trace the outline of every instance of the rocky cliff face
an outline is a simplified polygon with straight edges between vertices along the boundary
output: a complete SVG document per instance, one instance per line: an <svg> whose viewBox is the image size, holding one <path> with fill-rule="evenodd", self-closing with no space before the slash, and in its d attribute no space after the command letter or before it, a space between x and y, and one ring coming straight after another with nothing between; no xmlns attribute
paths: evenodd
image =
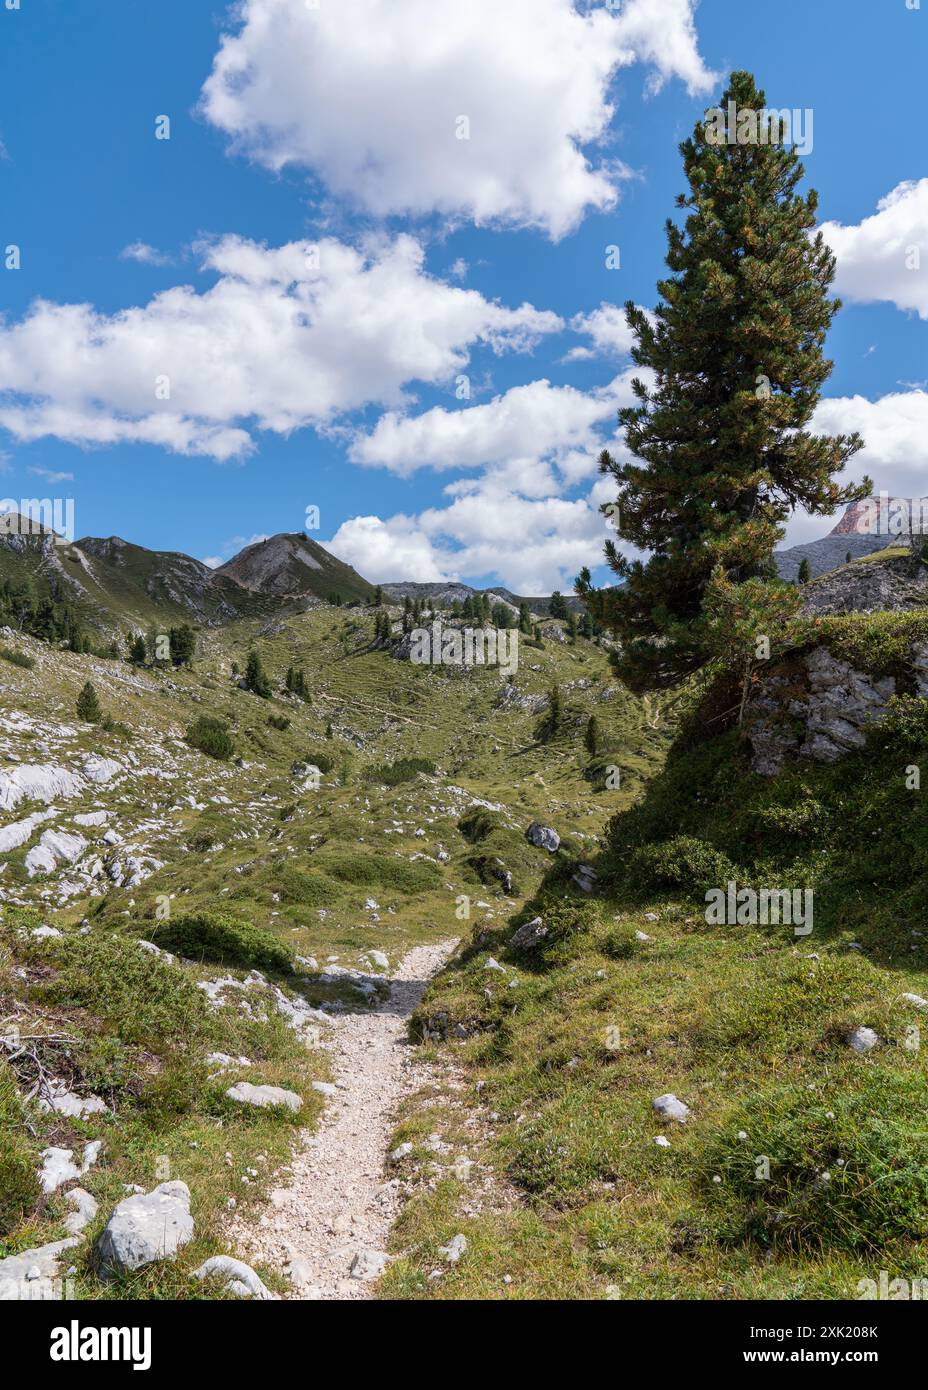
<svg viewBox="0 0 928 1390"><path fill-rule="evenodd" d="M846 612L869 612L919 609L928 603L928 566L905 556L895 558L879 559L869 563L846 565L822 576L809 584L804 591L804 608L808 612L824 616Z"/></svg>
<svg viewBox="0 0 928 1390"><path fill-rule="evenodd" d="M896 683L892 676L876 681L833 656L825 647L818 647L804 658L802 671L788 675L772 675L762 682L759 693L747 708L745 725L752 750L752 769L764 776L776 776L787 759L806 758L830 764L865 744L867 729L880 723L885 716L890 698L896 693ZM920 655L923 692L928 697L928 647Z"/></svg>

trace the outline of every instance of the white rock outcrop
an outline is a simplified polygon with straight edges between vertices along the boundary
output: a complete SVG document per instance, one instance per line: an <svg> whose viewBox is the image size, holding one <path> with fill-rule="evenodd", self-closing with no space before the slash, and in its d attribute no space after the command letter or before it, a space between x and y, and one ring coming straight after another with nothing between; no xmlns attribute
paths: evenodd
<svg viewBox="0 0 928 1390"><path fill-rule="evenodd" d="M97 1265L102 1278L111 1278L129 1272L159 1260L174 1258L178 1250L190 1241L194 1232L194 1224L190 1212L190 1191L182 1181L171 1181L160 1184L149 1193L129 1196L117 1204L96 1245Z"/></svg>

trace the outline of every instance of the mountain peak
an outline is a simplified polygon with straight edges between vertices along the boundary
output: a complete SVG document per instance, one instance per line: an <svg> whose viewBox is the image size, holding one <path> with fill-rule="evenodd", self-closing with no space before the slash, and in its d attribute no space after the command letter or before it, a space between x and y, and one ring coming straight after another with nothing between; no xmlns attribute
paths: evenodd
<svg viewBox="0 0 928 1390"><path fill-rule="evenodd" d="M373 596L374 588L352 568L337 559L321 545L299 532L277 534L252 543L215 571L251 591L281 597L311 596L324 599L338 593L342 600L367 599Z"/></svg>

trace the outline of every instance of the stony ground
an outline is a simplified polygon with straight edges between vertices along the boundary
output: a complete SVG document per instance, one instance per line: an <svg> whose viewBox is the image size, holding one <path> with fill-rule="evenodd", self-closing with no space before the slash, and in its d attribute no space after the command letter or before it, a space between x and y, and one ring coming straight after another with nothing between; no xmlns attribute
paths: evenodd
<svg viewBox="0 0 928 1390"><path fill-rule="evenodd" d="M373 1012L345 1013L331 1036L333 1087L316 1133L306 1133L291 1165L281 1175L285 1182L271 1191L268 1210L254 1222L242 1223L230 1234L235 1247L268 1266L286 1271L295 1297L332 1300L370 1298L372 1280L383 1270L386 1239L400 1204L400 1180L384 1177L388 1145L398 1106L413 1085L411 1048L407 1040L407 1024L429 981L454 950L455 941L414 948L402 959L391 981L389 997Z"/></svg>

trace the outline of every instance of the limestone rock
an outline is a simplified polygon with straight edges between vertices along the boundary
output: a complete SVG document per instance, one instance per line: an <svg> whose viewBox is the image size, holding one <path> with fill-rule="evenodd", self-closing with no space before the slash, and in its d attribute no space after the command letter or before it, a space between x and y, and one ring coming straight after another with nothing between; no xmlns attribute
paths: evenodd
<svg viewBox="0 0 928 1390"><path fill-rule="evenodd" d="M97 1263L102 1278L111 1278L137 1269L162 1259L170 1259L193 1237L194 1225L190 1212L190 1193L185 1183L171 1180L161 1184L147 1194L129 1196L118 1203L97 1243L96 1250Z"/></svg>
<svg viewBox="0 0 928 1390"><path fill-rule="evenodd" d="M60 1260L65 1251L80 1245L80 1237L72 1236L0 1260L0 1301L39 1301L58 1300L61 1296L60 1290L55 1283L60 1273Z"/></svg>
<svg viewBox="0 0 928 1390"><path fill-rule="evenodd" d="M527 836L530 843L536 847L545 849L552 853L556 852L560 845L560 836L553 828L545 826L539 822L534 822L528 827Z"/></svg>
<svg viewBox="0 0 928 1390"><path fill-rule="evenodd" d="M861 1026L854 1029L847 1037L847 1043L854 1051L864 1054L874 1049L881 1042L878 1035L872 1028Z"/></svg>
<svg viewBox="0 0 928 1390"><path fill-rule="evenodd" d="M518 951L528 951L538 946L548 936L548 928L544 925L542 917L538 916L518 928L514 933L509 943L512 948Z"/></svg>
<svg viewBox="0 0 928 1390"><path fill-rule="evenodd" d="M234 1101L264 1108L278 1106L283 1106L295 1112L302 1108L302 1099L295 1093L283 1088L267 1085L256 1085L246 1082L240 1082L227 1089L226 1096Z"/></svg>
<svg viewBox="0 0 928 1390"><path fill-rule="evenodd" d="M199 1280L210 1279L220 1280L228 1290L242 1297L248 1297L264 1301L275 1300L276 1296L269 1290L251 1267L243 1262L228 1256L215 1256L208 1259L191 1274L191 1278Z"/></svg>
<svg viewBox="0 0 928 1390"><path fill-rule="evenodd" d="M371 1281L380 1277L384 1271L388 1258L385 1252L366 1250L360 1250L355 1255L350 1266L350 1278L362 1281Z"/></svg>
<svg viewBox="0 0 928 1390"><path fill-rule="evenodd" d="M679 1123L686 1123L690 1113L689 1107L672 1093L667 1093L656 1098L652 1102L652 1109L663 1118L671 1119Z"/></svg>

